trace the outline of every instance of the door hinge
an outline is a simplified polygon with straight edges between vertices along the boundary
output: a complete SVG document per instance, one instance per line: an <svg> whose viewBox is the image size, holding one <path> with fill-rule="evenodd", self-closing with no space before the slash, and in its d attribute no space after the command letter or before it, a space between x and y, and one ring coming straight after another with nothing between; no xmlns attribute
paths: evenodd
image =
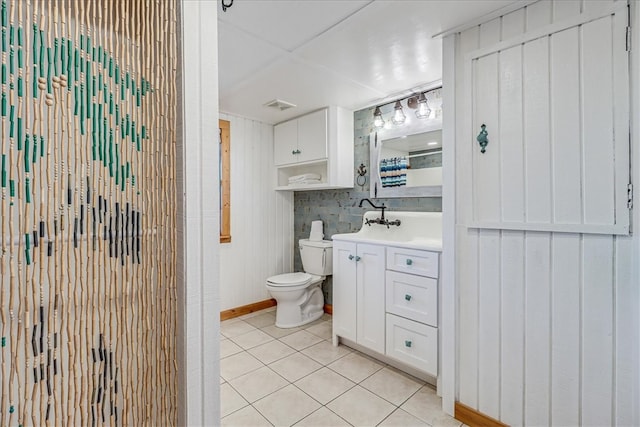
<svg viewBox="0 0 640 427"><path fill-rule="evenodd" d="M626 51L629 52L631 51L631 28L632 27L628 26L626 28Z"/></svg>
<svg viewBox="0 0 640 427"><path fill-rule="evenodd" d="M631 209L633 208L633 184L628 184L628 208Z"/></svg>

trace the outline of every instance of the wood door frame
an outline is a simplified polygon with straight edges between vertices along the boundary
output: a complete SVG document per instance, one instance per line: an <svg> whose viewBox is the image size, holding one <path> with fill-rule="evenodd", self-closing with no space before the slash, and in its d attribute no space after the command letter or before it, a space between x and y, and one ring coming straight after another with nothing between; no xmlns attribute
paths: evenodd
<svg viewBox="0 0 640 427"><path fill-rule="evenodd" d="M230 121L219 119L220 145L220 243L231 243L231 228L230 211L231 207L230 180L230 145L231 141L230 130Z"/></svg>

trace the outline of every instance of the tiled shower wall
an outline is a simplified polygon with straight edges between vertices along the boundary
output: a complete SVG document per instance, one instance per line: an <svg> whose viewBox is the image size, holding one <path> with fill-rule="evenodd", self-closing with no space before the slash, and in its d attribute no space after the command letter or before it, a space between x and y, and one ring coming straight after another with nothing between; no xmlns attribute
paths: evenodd
<svg viewBox="0 0 640 427"><path fill-rule="evenodd" d="M357 207L362 198L369 198L370 159L369 144L369 136L374 129L373 124L373 107L354 112L354 161L353 172L355 177L358 165L362 163L367 167L366 183L362 186L356 184L353 189L335 190L301 191L295 192L294 203L294 263L295 271L303 271L299 251L298 240L309 236L312 220L323 220L325 239L331 239L332 234L356 232L361 228L363 213L372 209L368 204L366 208ZM438 197L426 198L379 198L374 200L375 204L384 203L390 210L440 212L442 199ZM325 297L325 303L332 304L332 278L328 277L323 284L323 290Z"/></svg>

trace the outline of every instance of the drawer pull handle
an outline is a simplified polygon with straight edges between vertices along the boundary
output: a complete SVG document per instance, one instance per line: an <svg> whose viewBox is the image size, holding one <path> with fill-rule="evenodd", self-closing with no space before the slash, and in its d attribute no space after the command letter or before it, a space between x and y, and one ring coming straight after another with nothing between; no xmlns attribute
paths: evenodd
<svg viewBox="0 0 640 427"><path fill-rule="evenodd" d="M408 294L405 294L405 299L406 301L410 301L412 298L412 296Z"/></svg>
<svg viewBox="0 0 640 427"><path fill-rule="evenodd" d="M413 263L412 259L406 259L406 265L410 265L409 266L413 264Z"/></svg>
<svg viewBox="0 0 640 427"><path fill-rule="evenodd" d="M361 257L360 256L356 256L355 258L356 262L361 260Z"/></svg>
<svg viewBox="0 0 640 427"><path fill-rule="evenodd" d="M409 348L411 348L412 344L412 341L408 340L405 340L405 346Z"/></svg>
<svg viewBox="0 0 640 427"><path fill-rule="evenodd" d="M348 257L349 260L353 260L354 258L354 256L350 254Z"/></svg>

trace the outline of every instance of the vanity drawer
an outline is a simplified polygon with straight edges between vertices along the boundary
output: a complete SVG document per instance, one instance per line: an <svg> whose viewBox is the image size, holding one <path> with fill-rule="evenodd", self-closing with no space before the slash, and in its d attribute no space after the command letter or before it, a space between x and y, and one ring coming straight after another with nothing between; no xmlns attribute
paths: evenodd
<svg viewBox="0 0 640 427"><path fill-rule="evenodd" d="M386 271L386 311L390 313L433 326L437 327L438 311L437 313L438 301L438 283L437 279L413 275L391 271Z"/></svg>
<svg viewBox="0 0 640 427"><path fill-rule="evenodd" d="M436 278L438 277L439 267L439 253L426 251L389 247L387 249L387 269L407 273Z"/></svg>
<svg viewBox="0 0 640 427"><path fill-rule="evenodd" d="M433 327L399 317L392 314L386 314L386 353L387 355L415 368L434 376L438 375L438 329Z"/></svg>

